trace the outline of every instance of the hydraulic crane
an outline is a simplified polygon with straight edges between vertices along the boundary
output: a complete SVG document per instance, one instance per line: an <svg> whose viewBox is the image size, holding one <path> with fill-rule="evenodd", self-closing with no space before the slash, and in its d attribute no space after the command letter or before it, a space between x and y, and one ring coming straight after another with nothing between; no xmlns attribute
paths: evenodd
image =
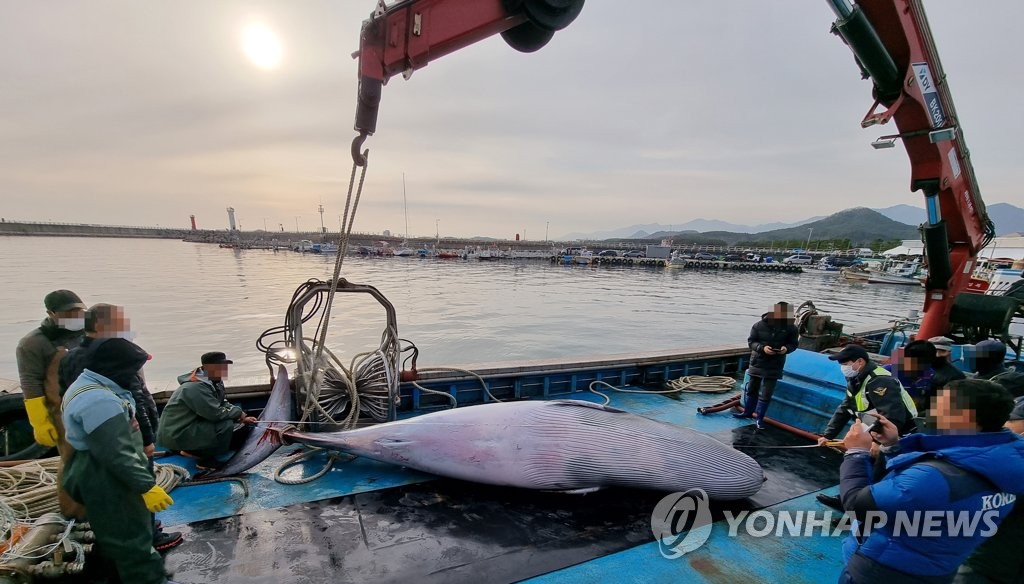
<svg viewBox="0 0 1024 584"><path fill-rule="evenodd" d="M957 294L966 289L977 255L996 234L985 209L958 118L921 1L917 0L861 0L856 5L847 0L827 0L837 17L831 29L850 47L864 78L872 80L874 102L860 123L865 128L894 121L898 132L886 135L871 143L876 148L893 147L898 139L903 143L911 163L910 191L922 191L928 220L921 226L929 271L919 339L948 333L952 307ZM360 150L367 136L374 134L383 84L399 72L407 77L433 60L498 33L514 48L526 52L536 51L575 19L583 8L584 0L404 0L388 6L381 2L361 29L359 53L359 85L352 156L357 165L365 163Z"/></svg>

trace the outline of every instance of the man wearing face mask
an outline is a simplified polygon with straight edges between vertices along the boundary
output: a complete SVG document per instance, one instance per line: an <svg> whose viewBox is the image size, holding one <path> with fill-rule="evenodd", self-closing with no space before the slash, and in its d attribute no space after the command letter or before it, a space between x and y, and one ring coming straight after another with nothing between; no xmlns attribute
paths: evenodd
<svg viewBox="0 0 1024 584"><path fill-rule="evenodd" d="M83 331L85 305L77 294L69 290L56 290L46 295L44 300L47 316L38 327L20 340L16 350L16 359L20 382L26 409L36 442L45 446L55 447L62 432L59 428L60 416L56 409L59 405L57 389L56 369L51 368L51 363L68 349L77 345Z"/></svg>
<svg viewBox="0 0 1024 584"><path fill-rule="evenodd" d="M823 445L830 440L834 440L856 414L874 410L884 416L896 426L901 436L914 430L917 410L913 399L890 372L871 361L869 353L862 346L850 344L837 353L829 356L829 360L837 361L848 383L845 397L836 409L817 444ZM818 493L817 501L836 509L842 509L842 504L838 497ZM881 461L879 471L884 470L884 461Z"/></svg>
<svg viewBox="0 0 1024 584"><path fill-rule="evenodd" d="M143 450L148 459L149 470L153 473L156 436L159 417L155 402L146 385L140 368L124 367L119 363L131 363L138 359L145 363L150 357L147 352L132 341L135 335L131 330L130 323L121 306L101 303L89 308L85 314L85 336L78 347L70 351L60 364L59 377L62 395L86 369L101 373L131 393L135 403L134 415L142 438ZM153 546L158 551L163 552L184 542L180 532L163 531L162 526L153 518Z"/></svg>

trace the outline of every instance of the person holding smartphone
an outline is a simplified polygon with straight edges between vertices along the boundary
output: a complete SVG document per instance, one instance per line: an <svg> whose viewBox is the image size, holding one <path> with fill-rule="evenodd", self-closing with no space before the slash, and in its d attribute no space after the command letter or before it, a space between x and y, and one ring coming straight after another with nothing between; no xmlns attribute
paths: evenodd
<svg viewBox="0 0 1024 584"><path fill-rule="evenodd" d="M750 380L746 388L742 413L732 414L738 418L752 418L756 413L756 427L762 430L765 416L778 380L782 377L786 356L798 348L799 334L793 320L792 306L785 302L777 302L772 311L764 313L759 321L754 324L748 337L748 344L751 350L750 365L748 371Z"/></svg>
<svg viewBox="0 0 1024 584"><path fill-rule="evenodd" d="M846 451L840 470L840 491L844 508L856 515L859 527L844 543L845 568L839 578L840 583L916 582L929 583L954 582L961 564L989 537L999 537L1024 489L1024 439L1002 428L1014 410L1013 398L1005 388L988 380L955 380L936 394L929 415L936 434L916 433L900 438L899 426L883 415L877 417L877 431L865 431L861 424L854 424L844 438ZM889 473L874 481L869 451L875 441L881 445ZM1013 570L1012 562L1019 564L1019 549L1010 541L998 563L1009 565L1008 577L1015 578L1021 575Z"/></svg>

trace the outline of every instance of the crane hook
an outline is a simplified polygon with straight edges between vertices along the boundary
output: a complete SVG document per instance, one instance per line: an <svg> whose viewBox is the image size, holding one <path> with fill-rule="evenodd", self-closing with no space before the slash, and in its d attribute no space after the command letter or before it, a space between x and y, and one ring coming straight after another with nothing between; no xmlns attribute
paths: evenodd
<svg viewBox="0 0 1024 584"><path fill-rule="evenodd" d="M351 145L351 153L354 164L360 167L365 167L367 162L366 153L360 151L364 142L368 135L367 131L361 131L357 137L355 137Z"/></svg>

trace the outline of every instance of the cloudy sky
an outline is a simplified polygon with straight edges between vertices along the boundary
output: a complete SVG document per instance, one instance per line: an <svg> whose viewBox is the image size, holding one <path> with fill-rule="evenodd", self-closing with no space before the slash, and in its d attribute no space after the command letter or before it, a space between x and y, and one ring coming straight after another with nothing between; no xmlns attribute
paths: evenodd
<svg viewBox="0 0 1024 584"><path fill-rule="evenodd" d="M701 217L749 224L800 219L856 206L921 205L920 196L909 192L909 168L902 148L874 151L869 142L892 128L862 130L858 123L871 104L870 90L842 42L828 33L833 16L825 0L702 0L643 2L591 0L577 21L537 54L520 55L496 37L430 64L407 81L395 79L385 87L377 135L370 138L371 160L356 231L403 233L402 172L406 173L410 234L513 236L524 231L529 240L577 232L648 223L678 224ZM318 203L326 206L325 223L336 228L348 182L356 83L355 60L360 21L373 9L374 0L216 1L0 0L0 216L22 220L185 226L193 213L203 228L226 228L225 206L233 206L245 229L319 226ZM1024 38L1016 29L1024 17L1021 0L930 0L925 3L986 202L1022 203L1024 115L1020 115ZM257 68L243 50L243 30L257 22L279 37L283 55L274 69Z"/></svg>

